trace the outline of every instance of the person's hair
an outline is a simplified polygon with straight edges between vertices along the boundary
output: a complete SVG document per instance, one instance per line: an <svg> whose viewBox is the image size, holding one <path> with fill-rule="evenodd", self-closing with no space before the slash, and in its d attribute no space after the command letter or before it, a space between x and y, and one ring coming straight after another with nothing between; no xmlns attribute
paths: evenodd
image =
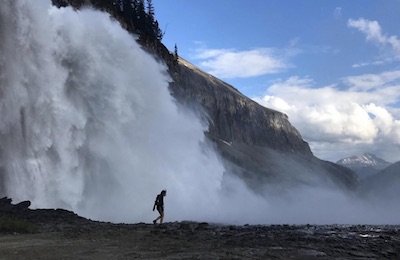
<svg viewBox="0 0 400 260"><path fill-rule="evenodd" d="M162 190L161 193L162 194L166 194L167 191L166 190Z"/></svg>

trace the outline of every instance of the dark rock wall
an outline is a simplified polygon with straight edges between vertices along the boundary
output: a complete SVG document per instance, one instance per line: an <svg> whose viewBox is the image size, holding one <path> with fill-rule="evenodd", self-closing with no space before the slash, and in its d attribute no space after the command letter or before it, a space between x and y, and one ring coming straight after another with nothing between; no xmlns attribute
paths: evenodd
<svg viewBox="0 0 400 260"><path fill-rule="evenodd" d="M225 141L229 143L234 142L258 146L264 146L281 152L290 153L298 153L307 156L312 156L311 150L306 142L302 138L300 134L289 122L287 115L277 111L263 107L245 96L228 84L196 68L188 62L181 59L179 73L173 73L174 82L171 85L171 91L178 101L187 105L199 104L205 111L209 126L209 134L211 138Z"/></svg>
<svg viewBox="0 0 400 260"><path fill-rule="evenodd" d="M219 154L225 159L224 163L227 171L232 172L244 179L249 186L256 190L262 190L265 184L280 185L284 184L289 187L300 183L308 185L336 185L344 189L354 189L357 182L355 174L350 170L330 162L323 161L313 156L309 146L302 138L299 132L290 124L287 115L271 109L265 108L242 94L232 86L202 71L183 59L180 59L179 68L176 73L171 73L173 80L170 86L172 94L177 100L179 104L199 110L204 119L209 125L207 136L213 141Z"/></svg>

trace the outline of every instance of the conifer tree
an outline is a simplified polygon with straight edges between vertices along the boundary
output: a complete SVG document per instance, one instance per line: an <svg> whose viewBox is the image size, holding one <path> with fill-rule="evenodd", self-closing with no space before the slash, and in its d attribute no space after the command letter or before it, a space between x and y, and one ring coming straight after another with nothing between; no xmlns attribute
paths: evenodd
<svg viewBox="0 0 400 260"><path fill-rule="evenodd" d="M175 44L174 49L174 55L175 61L178 61L179 55L178 56L178 51L177 44Z"/></svg>
<svg viewBox="0 0 400 260"><path fill-rule="evenodd" d="M152 1L153 0L147 0L147 13L149 17L149 21L150 19L151 23L154 23L155 18L155 14L154 7Z"/></svg>

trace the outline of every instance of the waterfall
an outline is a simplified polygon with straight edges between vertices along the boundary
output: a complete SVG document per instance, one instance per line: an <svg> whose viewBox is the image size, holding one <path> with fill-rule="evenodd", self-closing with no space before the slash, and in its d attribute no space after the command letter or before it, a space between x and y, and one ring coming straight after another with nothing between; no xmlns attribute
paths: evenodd
<svg viewBox="0 0 400 260"><path fill-rule="evenodd" d="M168 90L169 79L166 66L158 63L137 44L135 37L124 30L105 13L91 10L74 11L69 8L56 9L49 1L10 0L1 2L0 89L0 172L4 188L0 192L16 201L31 200L33 208L66 208L90 218L120 222L148 221L155 215L151 210L156 195L164 188L168 190L166 201L169 211L176 212L176 219L189 216L203 206L192 202L207 204L213 201L203 199L219 192L224 170L216 155L204 140L205 125L193 115L178 108ZM168 198L173 198L174 203L168 206Z"/></svg>

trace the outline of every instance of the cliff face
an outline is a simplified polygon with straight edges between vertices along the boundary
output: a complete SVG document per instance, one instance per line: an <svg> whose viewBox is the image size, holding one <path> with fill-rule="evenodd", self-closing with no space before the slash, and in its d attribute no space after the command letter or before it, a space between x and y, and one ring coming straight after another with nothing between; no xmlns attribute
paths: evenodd
<svg viewBox="0 0 400 260"><path fill-rule="evenodd" d="M179 73L172 73L174 80L171 85L171 91L178 101L192 107L195 104L200 104L205 111L208 117L209 129L209 135L212 139L217 140L224 141L228 143L241 143L253 146L259 146L266 147L280 152L289 153L301 154L305 156L312 156L311 150L306 142L302 140L300 133L291 125L286 115L277 111L263 107L239 92L233 87L209 74L202 71L183 59L179 59Z"/></svg>
<svg viewBox="0 0 400 260"><path fill-rule="evenodd" d="M204 119L208 122L209 127L206 135L215 145L219 153L224 159L226 169L246 180L247 184L256 190L263 189L264 185L283 185L289 187L299 184L312 185L331 185L346 188L353 188L356 184L356 179L354 173L333 163L323 161L313 156L309 146L302 138L300 134L290 123L287 116L280 112L261 106L241 93L230 85L202 71L180 57L179 68L172 75L173 79L170 88L173 95L179 103L194 110L200 110Z"/></svg>

